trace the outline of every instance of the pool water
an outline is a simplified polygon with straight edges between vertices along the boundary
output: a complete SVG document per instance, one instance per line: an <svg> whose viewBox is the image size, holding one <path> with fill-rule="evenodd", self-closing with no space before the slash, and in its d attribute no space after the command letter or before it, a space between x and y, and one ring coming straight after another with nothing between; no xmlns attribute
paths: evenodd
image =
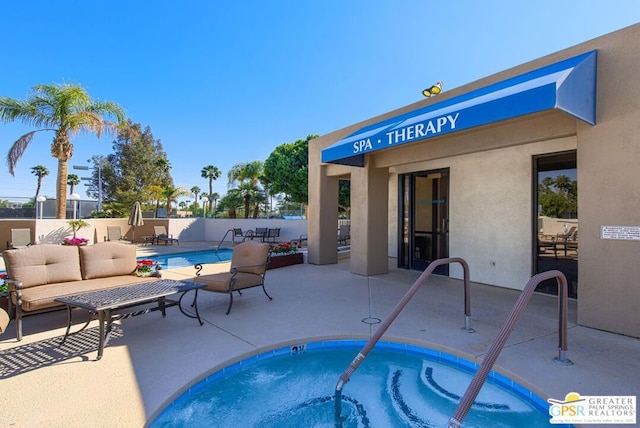
<svg viewBox="0 0 640 428"><path fill-rule="evenodd" d="M169 269L193 266L199 263L217 263L226 262L231 260L232 253L232 249L220 249L216 250L211 250L192 252L187 252L143 257L139 257L138 260L152 260L158 263L164 269Z"/></svg>
<svg viewBox="0 0 640 428"><path fill-rule="evenodd" d="M358 341L331 341L283 348L248 359L217 372L195 385L167 407L150 426L155 428L192 426L203 427L258 427L262 428L301 427L445 427L478 366L448 354L411 345L380 343L375 347L343 388L341 424L336 424L334 398L335 387L339 377L365 343ZM464 422L465 427L559 427L549 423L548 406L546 402L502 375L492 372Z"/></svg>

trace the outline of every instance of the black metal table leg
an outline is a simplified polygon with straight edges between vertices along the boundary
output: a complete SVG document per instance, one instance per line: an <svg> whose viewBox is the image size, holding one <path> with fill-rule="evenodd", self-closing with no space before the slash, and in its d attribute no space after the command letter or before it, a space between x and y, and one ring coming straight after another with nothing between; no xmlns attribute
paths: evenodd
<svg viewBox="0 0 640 428"><path fill-rule="evenodd" d="M62 346L66 341L68 337L79 333L86 329L87 325L88 326L92 319L91 315L89 316L87 321L84 326L77 331L72 333L70 331L72 323L72 311L73 307L69 305L67 305L68 317L68 323L65 334L61 342Z"/></svg>
<svg viewBox="0 0 640 428"><path fill-rule="evenodd" d="M180 297L178 303L179 310L186 316L190 318L194 318L197 319L201 326L204 324L200 317L198 309L197 304L198 289L194 289L195 294L194 299L191 305L194 309L196 314L195 316L188 313L183 309L182 304L182 300L184 297L190 290L183 292Z"/></svg>
<svg viewBox="0 0 640 428"><path fill-rule="evenodd" d="M100 360L103 354L105 343L106 338L105 325L105 319L106 315L104 310L98 311L99 323L99 347L98 351L97 360Z"/></svg>
<svg viewBox="0 0 640 428"><path fill-rule="evenodd" d="M63 345L68 337L69 335L70 330L72 322L72 310L71 306L67 305L67 308L68 322L65 334L61 342L61 345Z"/></svg>
<svg viewBox="0 0 640 428"><path fill-rule="evenodd" d="M158 299L158 306L161 312L163 317L166 317L166 300L164 296Z"/></svg>

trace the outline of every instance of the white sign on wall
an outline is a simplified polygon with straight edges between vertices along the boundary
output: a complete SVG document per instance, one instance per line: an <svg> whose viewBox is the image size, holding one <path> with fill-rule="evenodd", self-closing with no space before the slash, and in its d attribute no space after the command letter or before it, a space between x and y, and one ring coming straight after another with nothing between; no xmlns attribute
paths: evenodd
<svg viewBox="0 0 640 428"><path fill-rule="evenodd" d="M601 226L601 239L626 240L640 240L640 226Z"/></svg>

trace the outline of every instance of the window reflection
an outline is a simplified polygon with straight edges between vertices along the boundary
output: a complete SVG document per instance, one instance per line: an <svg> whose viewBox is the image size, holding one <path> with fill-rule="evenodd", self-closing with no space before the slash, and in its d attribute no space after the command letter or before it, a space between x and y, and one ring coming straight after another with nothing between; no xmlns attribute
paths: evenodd
<svg viewBox="0 0 640 428"><path fill-rule="evenodd" d="M559 270L566 276L569 287L569 297L577 297L578 283L578 255L579 251L578 240L579 233L578 222L578 188L576 151L537 157L534 161L536 181L535 203L537 207L537 228L536 232L537 248L535 260L535 273L551 270ZM557 294L557 282L553 280L548 280L538 286L537 291Z"/></svg>

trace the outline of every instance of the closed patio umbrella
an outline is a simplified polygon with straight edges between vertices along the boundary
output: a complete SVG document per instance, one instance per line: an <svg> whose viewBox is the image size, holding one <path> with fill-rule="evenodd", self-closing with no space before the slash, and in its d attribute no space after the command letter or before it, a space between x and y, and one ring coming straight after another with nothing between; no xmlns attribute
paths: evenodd
<svg viewBox="0 0 640 428"><path fill-rule="evenodd" d="M135 203L132 209L131 214L128 220L129 225L133 226L132 238L132 242L135 243L135 227L144 225L144 219L143 221L141 206L139 202L135 202Z"/></svg>

